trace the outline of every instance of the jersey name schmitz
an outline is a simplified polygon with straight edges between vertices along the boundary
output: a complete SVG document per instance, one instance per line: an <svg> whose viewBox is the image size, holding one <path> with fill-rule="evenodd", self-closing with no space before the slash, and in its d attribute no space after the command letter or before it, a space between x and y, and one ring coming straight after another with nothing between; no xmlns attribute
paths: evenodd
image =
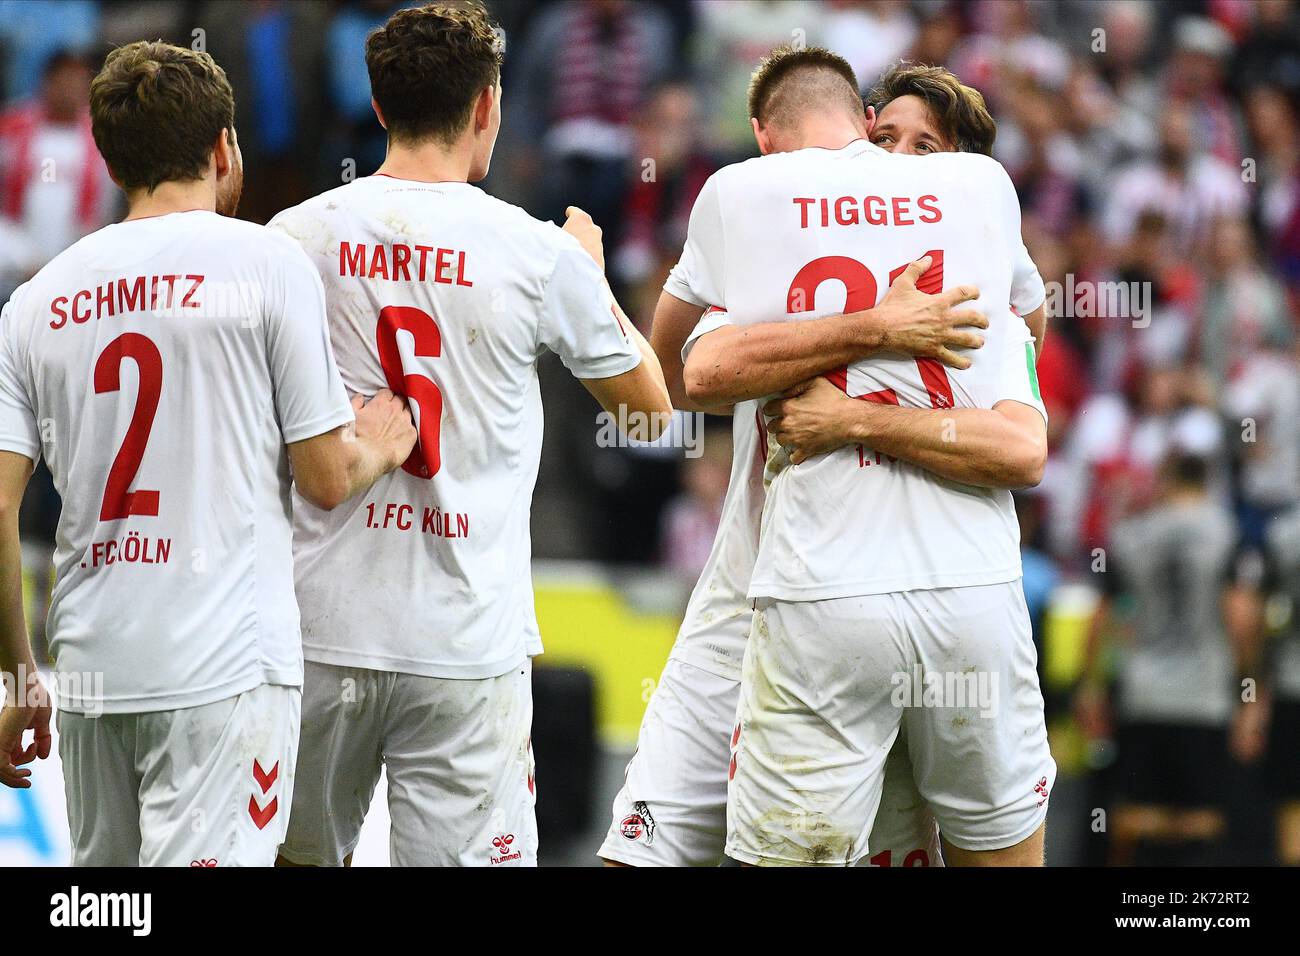
<svg viewBox="0 0 1300 956"><path fill-rule="evenodd" d="M302 609L305 657L314 661L444 678L480 678L501 675L541 649L531 589L529 515L539 462L543 422L536 363L545 350L555 351L576 378L599 379L627 372L640 362L639 351L614 310L599 268L573 237L466 183L425 183L374 175L332 190L278 215L271 224L297 240L313 260L325 285L331 338L347 390L369 396L385 386L410 399L420 442L404 466L330 513L295 500L296 585Z"/></svg>
<svg viewBox="0 0 1300 956"><path fill-rule="evenodd" d="M956 372L935 361L883 354L828 375L853 398L919 408L991 407L1005 398L1026 403L1045 413L1038 393L1031 333L1009 307L1015 262L1023 255L1018 201L1004 169L986 157L959 153L922 157L891 155L861 140L839 150L809 149L758 158L725 168L709 180L696 203L683 256L673 273L703 301L723 308L737 324L813 317L874 307L908 263L929 253L935 261L919 285L932 293L959 284L976 285L982 294L971 305L990 317L984 348L970 353L972 368ZM1010 493L961 485L862 446L851 446L792 467L778 448L769 456L769 486L750 597L815 600L888 591L1000 583L1020 576L1019 534Z"/></svg>
<svg viewBox="0 0 1300 956"><path fill-rule="evenodd" d="M0 334L0 448L47 462L62 500L48 628L57 669L60 707L74 711L147 712L199 706L236 695L264 683L300 685L302 672L299 621L292 576L288 443L312 438L354 419L329 347L321 283L302 251L285 237L262 227L199 210L111 225L71 246L16 292L4 312Z"/></svg>

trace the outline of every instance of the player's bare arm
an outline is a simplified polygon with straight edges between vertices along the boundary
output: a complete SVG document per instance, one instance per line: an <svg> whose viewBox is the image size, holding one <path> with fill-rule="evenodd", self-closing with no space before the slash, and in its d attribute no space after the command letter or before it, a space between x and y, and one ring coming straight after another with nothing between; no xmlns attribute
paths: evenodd
<svg viewBox="0 0 1300 956"><path fill-rule="evenodd" d="M604 409L620 422L629 420L619 414L644 416L649 424L648 439L654 440L661 436L672 416L672 407L657 358L643 336L628 322L629 327L642 353L642 361L637 367L625 373L602 379L581 379L582 383Z"/></svg>
<svg viewBox="0 0 1300 956"><path fill-rule="evenodd" d="M582 379L583 384L607 412L620 422L627 421L626 414L644 416L650 423L649 438L658 439L671 417L673 408L660 360L655 351L613 298L611 292L610 299L613 311L640 351L643 361L635 368L622 374L602 379ZM585 211L575 206L566 209L564 230L574 236L603 270L604 266L602 231Z"/></svg>
<svg viewBox="0 0 1300 956"><path fill-rule="evenodd" d="M368 488L380 477L397 468L406 460L415 444L417 433L405 401L384 388L368 401L361 396L353 396L352 403L356 418L355 424L344 425L318 436L288 445L296 486L304 498L320 509L331 510L358 493Z"/></svg>
<svg viewBox="0 0 1300 956"><path fill-rule="evenodd" d="M975 310L958 310L957 306L978 298L978 289L963 285L933 296L916 290L916 282L932 264L929 256L911 263L876 308L841 315L796 322L778 322L720 328L701 337L686 360L684 374L686 394L695 404L723 405L777 393L827 371L860 361L881 351L936 359L957 370L970 367L970 359L956 351L980 348L984 339L977 330L989 327L986 316Z"/></svg>
<svg viewBox="0 0 1300 956"><path fill-rule="evenodd" d="M682 350L691 333L698 324L704 310L695 304L680 299L666 291L662 291L656 309L651 328L650 342L660 362L673 407L684 410L729 416L732 410L730 405L706 406L692 401L686 393Z"/></svg>
<svg viewBox="0 0 1300 956"><path fill-rule="evenodd" d="M1000 401L991 409L965 408L933 409L906 408L851 399L823 377L798 385L764 407L771 434L790 451L793 464L845 445L859 443L873 450L919 466L950 480L986 488L1015 488L1035 486L1041 480L1047 454L1046 423L1038 410L1017 401Z"/></svg>
<svg viewBox="0 0 1300 956"><path fill-rule="evenodd" d="M51 709L48 697L40 683L26 628L22 591L22 566L17 513L34 464L30 458L8 451L0 451L0 673L5 674L4 689L6 696L0 715L0 783L12 788L25 789L30 787L31 770L23 767L34 759L46 759L51 751L50 719ZM33 731L33 741L24 748L23 739L27 730Z"/></svg>

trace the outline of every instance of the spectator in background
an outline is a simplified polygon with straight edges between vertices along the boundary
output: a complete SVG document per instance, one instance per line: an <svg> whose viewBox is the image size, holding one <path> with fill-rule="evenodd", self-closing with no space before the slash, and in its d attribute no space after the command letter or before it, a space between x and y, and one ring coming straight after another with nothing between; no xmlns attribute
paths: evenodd
<svg viewBox="0 0 1300 956"><path fill-rule="evenodd" d="M369 76L365 60L365 41L370 32L383 25L398 5L391 0L346 0L328 26L326 37L326 66L330 99L334 114L329 138L332 154L355 158L357 166L356 175L368 175L381 165L386 154L387 134L376 120L371 104Z"/></svg>
<svg viewBox="0 0 1300 956"><path fill-rule="evenodd" d="M1070 67L1070 59L1060 42L1037 31L1032 5L1025 0L978 0L971 22L975 30L960 42L953 51L951 69L967 84L979 89L994 110L1005 108L1004 98L1011 94L1010 85L1025 78L1045 88L1058 90L1063 87Z"/></svg>
<svg viewBox="0 0 1300 956"><path fill-rule="evenodd" d="M1059 91L1046 88L1027 77L1017 82L1007 84L1004 94L1011 120L1000 125L994 153L1003 163L1016 186L1024 215L1054 235L1066 235L1078 220L1083 200L1080 178L1085 160L1072 135L1062 124L1066 113Z"/></svg>
<svg viewBox="0 0 1300 956"><path fill-rule="evenodd" d="M1252 154L1248 166L1252 174L1253 222L1259 227L1268 254L1295 298L1295 290L1300 289L1300 127L1294 95L1286 93L1279 87L1261 86L1250 89L1245 95L1244 107Z"/></svg>
<svg viewBox="0 0 1300 956"><path fill-rule="evenodd" d="M91 69L79 54L62 50L50 57L44 68L39 94L33 99L17 103L0 114L0 211L10 228L22 233L33 259L17 269L25 279L76 240L108 223L120 195L112 182L91 136L88 102Z"/></svg>
<svg viewBox="0 0 1300 956"><path fill-rule="evenodd" d="M930 7L920 7L922 18L914 42L904 58L915 63L933 65L947 65L953 51L962 37L962 27L960 18L953 6L945 4L936 8Z"/></svg>
<svg viewBox="0 0 1300 956"><path fill-rule="evenodd" d="M1163 103L1159 119L1159 145L1156 158L1131 165L1117 172L1105 216L1106 238L1113 243L1123 243L1131 238L1140 215L1149 210L1159 211L1171 226L1171 236L1179 253L1189 252L1197 240L1204 238L1213 220L1222 215L1242 215L1245 211L1246 195L1240 169L1204 152L1197 134L1196 106L1188 100L1173 100Z"/></svg>
<svg viewBox="0 0 1300 956"><path fill-rule="evenodd" d="M1239 459L1235 485L1237 513L1243 539L1248 545L1261 546L1273 520L1300 498L1300 364L1293 349L1273 338L1245 357L1223 393L1221 406L1236 439L1231 445Z"/></svg>
<svg viewBox="0 0 1300 956"><path fill-rule="evenodd" d="M693 57L698 89L705 98L705 110L708 126L708 144L725 164L755 155L755 146L748 113L747 96L750 77L756 64L775 47L784 43L823 44L828 40L823 23L827 10L822 4L805 0L713 0L698 5L699 19Z"/></svg>
<svg viewBox="0 0 1300 956"><path fill-rule="evenodd" d="M690 212L705 181L719 166L703 149L699 134L698 101L692 86L676 81L658 88L634 123L636 142L633 153L642 159L631 186L624 211L621 240L613 257L612 268L620 282L630 291L627 299L632 315L651 315L666 276L684 245Z"/></svg>
<svg viewBox="0 0 1300 956"><path fill-rule="evenodd" d="M701 453L698 457L685 459L682 471L680 493L669 501L662 515L661 548L663 566L682 582L688 594L706 565L717 533L731 472L731 434L729 429L714 427L704 430Z"/></svg>
<svg viewBox="0 0 1300 956"><path fill-rule="evenodd" d="M0 49L3 64L1 100L25 100L38 95L48 63L56 53L68 50L88 50L100 36L100 4L94 0L0 0Z"/></svg>
<svg viewBox="0 0 1300 956"><path fill-rule="evenodd" d="M846 59L865 90L871 88L884 71L902 58L917 40L918 24L914 12L905 0L830 0L823 29L827 46Z"/></svg>
<svg viewBox="0 0 1300 956"><path fill-rule="evenodd" d="M1154 152L1156 140L1152 119L1158 113L1159 97L1157 85L1149 73L1151 41L1157 12L1153 5L1145 0L1119 0L1105 6L1101 22L1106 44L1104 55L1094 58L1108 95L1104 111L1098 114L1114 136L1118 147L1117 159L1125 161Z"/></svg>
<svg viewBox="0 0 1300 956"><path fill-rule="evenodd" d="M1198 17L1183 17L1174 27L1174 53L1165 67L1161 101L1187 101L1193 126L1192 138L1203 149L1225 164L1236 166L1242 157L1242 134L1235 109L1229 99L1225 78L1225 63L1233 48L1231 36L1223 26L1211 19Z"/></svg>
<svg viewBox="0 0 1300 956"><path fill-rule="evenodd" d="M1294 0L1256 0L1250 5L1255 18L1235 52L1230 71L1232 85L1238 94L1260 85L1279 86L1292 96L1300 95L1300 29L1297 25Z"/></svg>
<svg viewBox="0 0 1300 956"><path fill-rule="evenodd" d="M1288 348L1292 338L1291 321L1283 288L1278 281L1264 270L1258 258L1254 237L1243 218L1224 217L1212 226L1207 247L1207 281L1203 297L1197 353L1217 394L1230 379L1238 379L1256 352L1263 347Z"/></svg>
<svg viewBox="0 0 1300 956"><path fill-rule="evenodd" d="M323 127L325 27L335 11L334 5L273 0L234 4L213 0L198 0L193 22L205 24L207 50L223 64L236 93L236 114L240 119L240 146L246 166L258 174L247 177L240 209L241 217L260 223L317 190L342 184L342 163L356 157L334 156L319 161ZM374 170L357 169L355 175L365 175Z"/></svg>
<svg viewBox="0 0 1300 956"><path fill-rule="evenodd" d="M657 6L625 0L592 0L544 7L536 17L520 42L517 64L503 102L511 111L524 145L514 153L516 160L531 166L540 155L540 168L532 178L541 186L536 213L543 219L563 220L565 207L578 201L603 229L606 245L616 249L620 238L621 215L630 183L634 141L633 124L650 91L674 70L673 25Z"/></svg>
<svg viewBox="0 0 1300 956"><path fill-rule="evenodd" d="M1255 189L1252 196L1255 220L1268 236L1273 236L1283 227L1294 212L1297 200L1297 174L1300 170L1300 128L1292 98L1279 87L1258 85L1245 93L1243 106L1251 147L1250 165Z"/></svg>

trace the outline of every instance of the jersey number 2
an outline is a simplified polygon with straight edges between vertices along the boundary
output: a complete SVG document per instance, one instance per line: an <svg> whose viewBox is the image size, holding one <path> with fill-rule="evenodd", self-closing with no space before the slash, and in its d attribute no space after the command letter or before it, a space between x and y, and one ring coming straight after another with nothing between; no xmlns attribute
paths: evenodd
<svg viewBox="0 0 1300 956"><path fill-rule="evenodd" d="M134 411L122 443L110 469L101 504L100 521L110 521L134 515L157 516L159 511L159 492L155 490L129 490L138 472L160 400L162 381L162 360L159 350L149 338L138 333L124 333L112 341L99 356L94 369L94 389L97 394L119 391L121 387L120 371L122 362L130 357L138 368L138 390Z"/></svg>

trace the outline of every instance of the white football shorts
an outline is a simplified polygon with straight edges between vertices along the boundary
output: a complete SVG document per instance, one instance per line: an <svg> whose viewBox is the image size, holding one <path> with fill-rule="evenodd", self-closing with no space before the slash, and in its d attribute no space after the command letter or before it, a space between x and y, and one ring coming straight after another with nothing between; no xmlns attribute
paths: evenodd
<svg viewBox="0 0 1300 956"><path fill-rule="evenodd" d="M286 830L294 788L301 694L298 687L263 684L242 694L202 706L169 711L91 716L62 711L58 714L59 754L64 773L73 858L75 866L272 866Z"/></svg>
<svg viewBox="0 0 1300 956"><path fill-rule="evenodd" d="M1011 847L1033 834L1044 821L1056 767L1049 751L1029 621L1019 580L1002 584L904 592L807 602L759 601L746 652L728 812L727 855L744 863L780 865L852 865L876 852L872 825L881 804L887 758L902 730L918 788L947 842L970 851Z"/></svg>
<svg viewBox="0 0 1300 956"><path fill-rule="evenodd" d="M390 860L393 866L536 866L538 844L531 739L531 661L497 677L481 679L443 679L306 661L298 780L289 831L280 855L297 865L341 866L355 848L381 769L387 772L390 819Z"/></svg>
<svg viewBox="0 0 1300 956"><path fill-rule="evenodd" d="M728 772L740 684L678 659L670 659L650 700L640 728L637 750L628 765L624 784L613 802L611 825L598 855L603 859L632 866L717 866L724 858ZM871 836L872 855L865 863L881 866L942 866L936 825L912 781L912 770L905 741L898 741L889 756L880 808Z"/></svg>

